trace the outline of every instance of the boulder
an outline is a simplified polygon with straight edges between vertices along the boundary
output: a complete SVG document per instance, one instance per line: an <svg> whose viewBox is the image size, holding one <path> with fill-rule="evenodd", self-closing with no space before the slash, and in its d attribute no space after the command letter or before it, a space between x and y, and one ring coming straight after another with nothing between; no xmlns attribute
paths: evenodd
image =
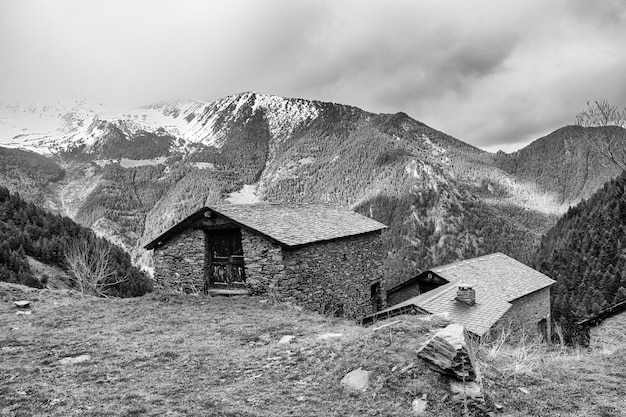
<svg viewBox="0 0 626 417"><path fill-rule="evenodd" d="M467 401L473 403L480 403L484 401L482 388L476 381L466 382L458 381L454 380L450 380L450 387L451 397L452 401L459 402Z"/></svg>
<svg viewBox="0 0 626 417"><path fill-rule="evenodd" d="M418 350L417 354L434 370L445 375L451 376L463 381L469 381L480 380L476 359L467 333L463 326L458 324L451 324L438 332L422 346Z"/></svg>
<svg viewBox="0 0 626 417"><path fill-rule="evenodd" d="M369 387L369 383L370 371L363 370L361 367L352 371L345 375L341 381L341 385L350 390L360 391L364 391Z"/></svg>
<svg viewBox="0 0 626 417"><path fill-rule="evenodd" d="M295 338L295 336L293 335L286 335L282 336L278 343L279 344L290 344Z"/></svg>
<svg viewBox="0 0 626 417"><path fill-rule="evenodd" d="M421 398L417 398L413 400L412 405L412 409L413 415L422 415L425 413L427 406L427 394L423 394Z"/></svg>

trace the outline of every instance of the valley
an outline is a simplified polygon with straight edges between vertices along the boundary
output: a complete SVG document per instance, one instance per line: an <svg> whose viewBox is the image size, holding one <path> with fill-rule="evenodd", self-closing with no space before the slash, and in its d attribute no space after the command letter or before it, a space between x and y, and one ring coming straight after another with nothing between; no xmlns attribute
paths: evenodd
<svg viewBox="0 0 626 417"><path fill-rule="evenodd" d="M150 271L151 257L141 246L203 205L227 202L248 203L257 201L324 202L346 206L390 226L384 237L386 256L385 268L388 285L394 285L431 266L499 250L525 262L529 260L541 237L569 207L586 198L618 172L599 161L585 146L594 128L565 127L513 154L490 154L402 114L375 114L350 106L244 92L209 103L194 101L164 103L123 111L111 111L81 103L64 103L44 109L3 108L0 127L0 145L12 148L7 153L29 148L62 171L64 175L37 182L34 175L19 168L0 173L3 184L56 212L69 216L126 249L135 263Z"/></svg>

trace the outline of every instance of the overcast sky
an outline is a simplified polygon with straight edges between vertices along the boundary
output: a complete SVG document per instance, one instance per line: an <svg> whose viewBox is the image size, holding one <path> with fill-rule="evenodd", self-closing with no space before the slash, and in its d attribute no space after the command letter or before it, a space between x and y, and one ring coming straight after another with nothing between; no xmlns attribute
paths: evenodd
<svg viewBox="0 0 626 417"><path fill-rule="evenodd" d="M78 97L113 104L139 105L161 100L193 98L208 101L245 91L351 104L369 111L393 113L400 111L464 141L489 150L514 150L572 121L588 100L603 98L621 106L626 106L626 13L624 1L511 0L507 1L291 0L170 0L0 0L0 101L22 97Z"/></svg>

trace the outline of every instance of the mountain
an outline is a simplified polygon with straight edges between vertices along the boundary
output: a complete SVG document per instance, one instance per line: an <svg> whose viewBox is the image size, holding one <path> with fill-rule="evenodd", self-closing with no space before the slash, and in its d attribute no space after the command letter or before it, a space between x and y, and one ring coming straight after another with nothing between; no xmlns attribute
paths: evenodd
<svg viewBox="0 0 626 417"><path fill-rule="evenodd" d="M536 268L558 281L552 289L553 305L553 317L566 331L566 335L570 338L575 337L575 323L621 301L626 300L626 197L624 193L626 182L626 176L622 176L607 183L588 199L571 208L548 232L542 240L534 259Z"/></svg>
<svg viewBox="0 0 626 417"><path fill-rule="evenodd" d="M387 256L385 264L388 285L394 285L427 267L494 251L504 252L523 261L531 259L542 235L569 206L611 177L611 170L588 169L594 158L583 158L584 132L572 129L559 140L544 137L513 155L489 154L403 114L375 114L348 105L279 97L248 92L219 99L215 102L179 101L120 111L78 102L42 108L11 106L0 108L0 144L37 151L64 169L64 176L41 187L49 208L68 215L131 252L135 262L149 267L151 258L140 247L202 205L234 200L328 202L353 208L390 226L383 238ZM570 172L587 169L588 175L573 177ZM584 176L584 186L576 185Z"/></svg>
<svg viewBox="0 0 626 417"><path fill-rule="evenodd" d="M589 197L602 186L609 179L620 175L620 169L593 150L595 148L589 144L594 141L617 141L623 134L623 129L618 127L594 127L566 126L555 131L550 134L535 141L526 147L514 153L508 155L503 153L496 154L496 163L500 168L522 180L534 181L543 191L553 193L559 202L573 204Z"/></svg>

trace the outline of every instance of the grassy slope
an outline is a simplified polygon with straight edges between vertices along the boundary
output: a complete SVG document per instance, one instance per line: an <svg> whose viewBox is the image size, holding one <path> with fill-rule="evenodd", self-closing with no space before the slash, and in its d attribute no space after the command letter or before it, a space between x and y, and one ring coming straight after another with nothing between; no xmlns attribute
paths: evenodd
<svg viewBox="0 0 626 417"><path fill-rule="evenodd" d="M176 416L195 415L244 416L409 415L412 399L427 392L429 400L428 416L458 416L462 410L447 401L445 380L427 368L415 355L415 350L438 325L412 317L403 317L400 324L377 332L286 305L273 305L258 298L198 298L175 295L153 295L137 299L95 299L66 291L36 290L9 284L0 284L0 347L3 359L0 363L0 414L12 416L119 416L123 415ZM624 399L621 382L626 374L626 356L623 350L608 356L562 356L535 363L540 370L510 371L497 360L513 363L509 358L485 356L485 384L489 398L505 406L502 415L521 416L595 415L618 416L615 402ZM371 387L365 393L351 393L341 389L339 381L347 372L358 367L373 371ZM32 300L32 315L17 315L12 300L25 298ZM90 361L64 366L60 359L90 354ZM297 335L296 343L278 346L277 341L285 334ZM342 339L320 340L316 336L330 332L344 333ZM530 395L517 390L520 385L527 388ZM399 372L412 362L414 366L404 373Z"/></svg>

